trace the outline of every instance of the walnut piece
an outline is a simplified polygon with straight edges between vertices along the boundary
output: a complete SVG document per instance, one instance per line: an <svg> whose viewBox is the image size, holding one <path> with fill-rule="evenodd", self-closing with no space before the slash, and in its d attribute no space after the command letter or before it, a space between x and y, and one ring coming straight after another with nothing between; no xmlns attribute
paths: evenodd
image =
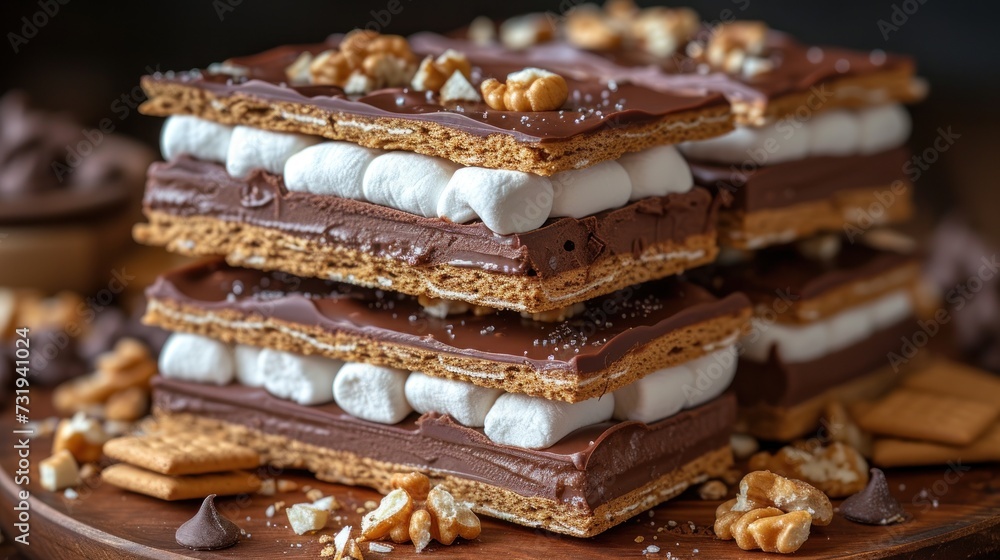
<svg viewBox="0 0 1000 560"><path fill-rule="evenodd" d="M368 30L354 30L346 35L339 45L339 49L325 51L317 55L309 62L308 71L311 84L333 85L343 88L348 94L363 94L378 88L407 86L416 69L415 58L404 36L384 35ZM302 65L301 58L285 71L289 74L302 71L295 64Z"/></svg>
<svg viewBox="0 0 1000 560"><path fill-rule="evenodd" d="M709 41L705 50L705 58L711 66L732 74L745 71L745 64L749 61L753 61L750 66L755 74L767 69L761 57L765 51L768 28L765 23L757 21L740 21L721 25L717 27L714 34Z"/></svg>
<svg viewBox="0 0 1000 560"><path fill-rule="evenodd" d="M394 473L390 479L390 484L393 489L402 489L414 500L422 501L426 499L430 489L430 480L425 474L415 472L409 473Z"/></svg>
<svg viewBox="0 0 1000 560"><path fill-rule="evenodd" d="M784 447L773 455L767 452L759 452L749 459L749 468L753 470L768 470L780 475L805 481L814 486L830 497L838 498L852 495L864 489L868 481L868 465L865 459L851 446L838 442L834 442L828 446L811 445L807 442L797 442L792 445Z"/></svg>
<svg viewBox="0 0 1000 560"><path fill-rule="evenodd" d="M744 550L760 549L766 552L789 553L796 552L808 538L814 519L808 511L801 510L786 512L776 507L761 507L743 511L732 509L739 501L735 499L720 505L716 512L716 521L713 529L717 537L722 540L735 540L737 545Z"/></svg>
<svg viewBox="0 0 1000 560"><path fill-rule="evenodd" d="M54 437L53 448L54 453L64 450L68 451L78 463L99 462L102 456L104 444L108 438L100 422L93 418L88 418L84 413L80 412L70 419L65 419L60 422Z"/></svg>
<svg viewBox="0 0 1000 560"><path fill-rule="evenodd" d="M555 37L556 29L546 14L534 13L511 18L503 22L500 27L499 32L501 43L507 48L517 50L524 49L542 43L550 41Z"/></svg>
<svg viewBox="0 0 1000 560"><path fill-rule="evenodd" d="M467 79L471 76L471 64L464 54L449 48L438 57L427 56L421 63L411 82L411 87L418 91L439 91L450 77L457 71Z"/></svg>
<svg viewBox="0 0 1000 560"><path fill-rule="evenodd" d="M481 91L486 102L493 109L525 112L526 111L551 111L559 109L565 102L568 97L568 87L564 78L554 73L536 68L527 68L507 75L507 83L502 83L492 78L485 80L481 85Z"/></svg>
<svg viewBox="0 0 1000 560"><path fill-rule="evenodd" d="M571 9L567 16L565 27L566 37L571 44L582 49L599 51L612 50L621 46L623 38L622 30L616 25L614 20L592 5L585 4Z"/></svg>
<svg viewBox="0 0 1000 560"><path fill-rule="evenodd" d="M424 474L414 472L409 474L397 473L389 480L394 490L384 497L376 510L365 516L362 521L362 537L367 540L388 538L397 543L413 542L417 552L421 552L432 539L449 546L459 537L470 539L477 538L481 532L481 521L466 504L456 501L444 486L439 485L429 490L430 481Z"/></svg>
<svg viewBox="0 0 1000 560"><path fill-rule="evenodd" d="M407 521L413 510L413 501L404 489L396 489L383 497L377 509L366 514L362 519L361 534L365 540L377 540L389 535L393 528Z"/></svg>
<svg viewBox="0 0 1000 560"><path fill-rule="evenodd" d="M821 491L805 482L786 478L765 470L748 473L740 482L740 490L735 503L732 507L733 511L746 511L767 507L775 507L785 512L806 511L812 516L812 523L818 526L829 525L833 517L833 507L828 497Z"/></svg>
<svg viewBox="0 0 1000 560"><path fill-rule="evenodd" d="M696 35L700 26L700 20L698 14L691 9L678 8L653 7L642 10L630 24L630 33L637 46L648 53L658 57L669 57L675 53L692 38Z"/></svg>

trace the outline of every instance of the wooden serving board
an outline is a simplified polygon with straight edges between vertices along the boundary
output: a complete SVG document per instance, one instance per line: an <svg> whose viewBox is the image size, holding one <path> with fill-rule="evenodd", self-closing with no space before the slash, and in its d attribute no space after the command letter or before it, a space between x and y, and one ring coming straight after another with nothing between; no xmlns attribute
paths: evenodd
<svg viewBox="0 0 1000 560"><path fill-rule="evenodd" d="M295 536L282 513L267 519L264 511L277 500L289 504L308 501L301 489L272 496L253 495L218 499L219 509L250 535L233 548L215 552L192 552L174 543L174 530L198 510L199 500L169 503L120 490L95 479L78 489L79 497L70 501L61 493L48 493L38 485L37 464L51 453L50 439L33 440L31 447L32 477L26 488L15 485L12 474L16 469L14 410L9 404L0 412L0 469L0 520L6 543L0 546L0 558L78 559L167 559L198 558L211 559L318 558L322 548L317 535ZM892 490L913 519L895 527L875 527L851 523L838 515L829 527L814 528L809 539L793 558L1000 558L1000 464L890 470L886 473ZM487 558L574 559L632 557L641 558L770 559L784 556L742 551L731 541L719 541L709 532L718 502L703 502L691 491L592 539L576 539L484 518L481 538L447 547L435 543L419 557L410 545L393 545L393 552L382 554L363 549L367 559L444 558ZM355 509L381 496L370 490L323 483L297 471L270 474L334 494L343 506L321 534L333 534L343 525L359 526L361 515ZM14 543L15 498L22 489L30 490L30 547ZM38 404L49 397L36 390L32 396L32 418L43 419L48 412Z"/></svg>

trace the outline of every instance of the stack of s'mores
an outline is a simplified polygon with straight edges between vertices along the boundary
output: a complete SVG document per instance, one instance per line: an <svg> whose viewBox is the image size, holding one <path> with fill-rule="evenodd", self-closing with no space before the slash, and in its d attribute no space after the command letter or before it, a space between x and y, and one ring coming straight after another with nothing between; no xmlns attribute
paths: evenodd
<svg viewBox="0 0 1000 560"><path fill-rule="evenodd" d="M358 31L314 45L288 46L192 72L146 76L144 113L168 117L161 136L165 162L151 166L144 205L148 221L133 231L138 240L188 255L222 257L164 274L148 292L147 321L176 332L163 349L154 400L161 423L246 445L274 466L308 469L324 480L388 490L391 474L418 470L441 482L478 513L574 536L593 536L731 467L729 440L736 416L735 398L726 392L737 365L735 343L752 316L749 298L737 293L721 296L677 274L716 259L718 197L696 182L675 144L705 140L734 130L734 115L724 94L692 87L689 78L612 63L571 48L509 50L425 35L409 39Z"/></svg>
<svg viewBox="0 0 1000 560"><path fill-rule="evenodd" d="M753 326L740 340L740 364L733 387L741 405L741 428L766 439L792 440L816 429L825 402L876 397L894 383L905 368L889 359L901 351L901 340L914 332L919 265L909 242L881 228L907 220L912 215L911 165L906 145L911 123L903 104L921 100L927 87L915 74L912 59L879 51L864 52L805 44L760 22L740 21L705 23L691 9L658 7L639 9L629 0L611 0L602 8L584 3L556 20L537 14L506 21L497 28L480 18L465 33L486 52L519 47L528 35L544 43L533 48L543 57L574 50L605 77L625 82L654 84L661 80L683 81L687 89L723 93L733 110L735 130L709 139L683 142L679 149L690 166L696 184L712 192L720 206L717 229L723 251L716 265L694 275L720 297L743 292L754 304ZM441 38L420 36L420 45L442 48L452 43Z"/></svg>

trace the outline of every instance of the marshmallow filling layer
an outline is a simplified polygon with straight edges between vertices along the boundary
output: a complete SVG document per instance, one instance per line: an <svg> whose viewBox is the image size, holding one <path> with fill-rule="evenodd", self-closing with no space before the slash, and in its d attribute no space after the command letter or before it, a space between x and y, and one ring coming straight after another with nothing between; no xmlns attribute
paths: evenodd
<svg viewBox="0 0 1000 560"><path fill-rule="evenodd" d="M802 324L786 324L756 316L752 319L750 332L741 339L743 359L761 363L768 361L773 349L783 363L795 363L815 360L855 344L876 332L901 321L914 313L912 295L909 289L899 289L863 304L846 309L826 318Z"/></svg>
<svg viewBox="0 0 1000 560"><path fill-rule="evenodd" d="M248 346L228 344L195 334L175 333L169 338L160 355L159 370L163 377L184 381L222 386L234 383L264 389L273 396L307 406L315 406L334 402L346 413L357 418L382 424L398 424L413 413L447 415L463 426L483 429L483 433L495 443L530 449L548 449L575 430L611 420L653 423L670 417L683 410L699 406L719 396L729 385L736 371L737 355L735 346L728 346L686 363L656 371L612 393L577 403L557 401L478 386L468 382L429 376L422 373Z"/></svg>
<svg viewBox="0 0 1000 560"><path fill-rule="evenodd" d="M905 108L897 103L853 110L843 109L830 110L803 116L793 115L759 127L738 126L734 131L715 138L681 144L679 149L689 159L714 163L763 166L821 156L845 156L874 154L901 146L908 138L911 128L911 120Z"/></svg>
<svg viewBox="0 0 1000 560"><path fill-rule="evenodd" d="M161 137L162 154L169 162L185 155L209 162L222 163L233 178L246 178L256 168L283 177L286 188L293 192L304 192L365 201L429 218L439 218L459 224L480 219L490 230L502 235L532 231L554 217L582 218L641 199L691 191L694 182L688 165L673 146L659 146L587 167L562 172L548 177L518 171L461 166L446 159L409 152L377 150L342 141L327 141L315 136L267 131L247 126L228 126L191 116L172 116L166 120Z"/></svg>

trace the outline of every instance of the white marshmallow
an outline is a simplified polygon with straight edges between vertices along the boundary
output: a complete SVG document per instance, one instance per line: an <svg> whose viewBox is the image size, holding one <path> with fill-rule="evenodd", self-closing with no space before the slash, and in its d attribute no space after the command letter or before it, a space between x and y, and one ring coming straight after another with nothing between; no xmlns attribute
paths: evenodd
<svg viewBox="0 0 1000 560"><path fill-rule="evenodd" d="M686 402L686 393L694 385L694 374L687 364L682 364L654 372L614 392L615 401L614 418L622 421L631 420L649 423L674 415L684 407Z"/></svg>
<svg viewBox="0 0 1000 560"><path fill-rule="evenodd" d="M363 186L364 196L368 201L426 217L437 217L438 201L454 173L461 166L441 158L405 152L389 152L375 158L369 165L364 175Z"/></svg>
<svg viewBox="0 0 1000 560"><path fill-rule="evenodd" d="M264 387L268 392L277 397L290 400L303 405L317 405L333 401L333 381L344 362L316 356L306 356L264 348L258 356L257 367L264 378Z"/></svg>
<svg viewBox="0 0 1000 560"><path fill-rule="evenodd" d="M691 361L686 365L693 373L693 384L686 394L685 408L692 408L705 403L719 396L729 387L736 373L738 362L738 356L737 347L733 345L711 353Z"/></svg>
<svg viewBox="0 0 1000 560"><path fill-rule="evenodd" d="M860 110L859 115L859 122L860 134L858 152L865 154L878 153L902 145L909 136L911 128L911 122L909 114L903 106L896 104L891 104Z"/></svg>
<svg viewBox="0 0 1000 560"><path fill-rule="evenodd" d="M606 161L584 169L560 172L551 177L554 193L551 215L555 217L567 216L577 218L585 217L608 209L621 207L627 203L631 195L631 181L623 166L614 161Z"/></svg>
<svg viewBox="0 0 1000 560"><path fill-rule="evenodd" d="M842 311L824 320L828 327L827 348L830 353L842 349L868 337L875 330L872 313L868 306L864 305Z"/></svg>
<svg viewBox="0 0 1000 560"><path fill-rule="evenodd" d="M333 396L339 406L350 415L367 420L387 424L397 424L413 411L405 397L405 386L409 373L401 370L360 363L348 363L342 367L333 384Z"/></svg>
<svg viewBox="0 0 1000 560"><path fill-rule="evenodd" d="M739 345L741 353L741 357L751 361L762 363L767 361L770 355L771 349L774 345L777 338L777 332L771 327L775 324L762 320L757 317L751 317L751 330L741 338Z"/></svg>
<svg viewBox="0 0 1000 560"><path fill-rule="evenodd" d="M233 131L226 159L226 171L234 177L246 177L253 169L262 169L275 174L282 174L287 160L294 154L323 140L319 137L300 134L273 132L245 126L237 126Z"/></svg>
<svg viewBox="0 0 1000 560"><path fill-rule="evenodd" d="M722 136L701 141L684 143L680 147L683 153L690 158L713 162L730 163L752 162L758 165L769 165L804 158L808 154L810 132L808 122L783 120L761 127L738 127L733 131Z"/></svg>
<svg viewBox="0 0 1000 560"><path fill-rule="evenodd" d="M481 219L486 227L501 235L530 231L539 227L547 220L551 212L553 200L553 186L548 178L518 171L465 167L455 171L438 201L438 216L457 223L463 223L477 217Z"/></svg>
<svg viewBox="0 0 1000 560"><path fill-rule="evenodd" d="M609 394L578 403L556 401L515 393L505 393L499 397L485 418L484 427L485 434L493 441L502 444L531 449L541 449L551 446L576 429L608 420L612 417L614 410L614 394Z"/></svg>
<svg viewBox="0 0 1000 560"><path fill-rule="evenodd" d="M633 153L626 154L618 160L629 176L632 188L630 200L656 196L663 196L670 193L683 193L693 189L693 178L689 166L674 146L664 145Z"/></svg>
<svg viewBox="0 0 1000 560"><path fill-rule="evenodd" d="M811 155L820 156L846 156L856 152L858 148L860 136L860 123L856 113L845 110L830 110L815 115L810 119L809 124L813 129L809 139L809 151Z"/></svg>
<svg viewBox="0 0 1000 560"><path fill-rule="evenodd" d="M261 349L257 347L239 344L237 344L234 349L236 376L238 382L246 386L255 387L263 387L265 379L263 372L258 366L258 359Z"/></svg>
<svg viewBox="0 0 1000 560"><path fill-rule="evenodd" d="M777 346L779 354L783 360L790 363L807 361L821 356L827 353L828 347L828 325L823 321L819 321L800 326L787 326L776 322L768 324L754 318L753 323L754 329L759 329L756 341L750 342L754 334L747 335L743 348L743 357L752 361L763 362L769 358L772 346Z"/></svg>
<svg viewBox="0 0 1000 560"><path fill-rule="evenodd" d="M502 390L478 386L468 382L429 376L418 372L412 372L404 385L406 398L412 408L422 414L432 411L449 415L460 424L471 427L483 427L487 414L499 396L503 394Z"/></svg>
<svg viewBox="0 0 1000 560"><path fill-rule="evenodd" d="M913 315L913 300L911 294L907 291L901 290L886 295L873 302L868 305L868 309L872 319L874 329L882 329L893 325Z"/></svg>
<svg viewBox="0 0 1000 560"><path fill-rule="evenodd" d="M363 192L363 181L365 173L370 163L383 152L346 142L324 142L305 149L289 157L284 167L284 182L289 191L307 192L324 195L328 195L357 200L365 200Z"/></svg>
<svg viewBox="0 0 1000 560"><path fill-rule="evenodd" d="M801 159L810 156L840 156L877 153L903 144L910 133L911 125L909 114L901 105L892 104L857 110L831 110L818 113L803 121L793 117L779 120L763 127L741 127L723 136L701 141L683 143L679 148L689 158L713 162L741 164L750 161L760 166Z"/></svg>
<svg viewBox="0 0 1000 560"><path fill-rule="evenodd" d="M232 350L228 345L213 339L193 334L183 333L174 333L169 337L160 354L159 361L159 371L164 377L215 385L227 385L233 381L235 374L234 360Z"/></svg>
<svg viewBox="0 0 1000 560"><path fill-rule="evenodd" d="M161 132L161 148L164 159L172 160L183 154L188 154L200 160L223 163L226 159L234 127L220 124L189 115L176 115L168 117Z"/></svg>

